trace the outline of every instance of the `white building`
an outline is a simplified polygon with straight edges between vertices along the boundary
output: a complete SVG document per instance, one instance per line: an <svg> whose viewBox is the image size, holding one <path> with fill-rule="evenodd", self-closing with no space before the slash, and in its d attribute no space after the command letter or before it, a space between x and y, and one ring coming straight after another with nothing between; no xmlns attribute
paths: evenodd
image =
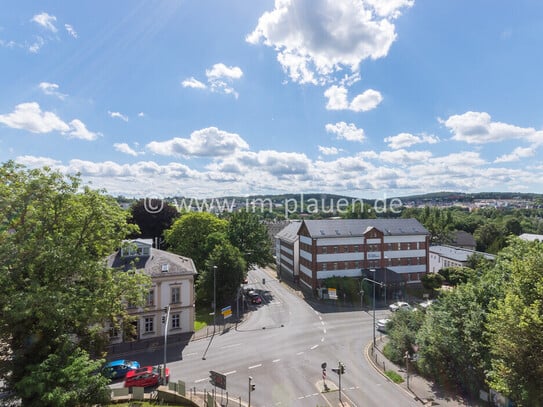
<svg viewBox="0 0 543 407"><path fill-rule="evenodd" d="M495 256L491 254L466 249L457 247L443 245L441 246L431 246L429 252L429 271L432 273L436 273L443 268L454 267L465 267L470 256L477 254L483 255L487 260L495 260Z"/></svg>
<svg viewBox="0 0 543 407"><path fill-rule="evenodd" d="M168 330L168 335L172 335L193 332L195 315L194 277L196 270L192 259L161 250L152 247L152 239L138 239L126 242L123 248L108 258L108 265L113 268L117 268L121 272L133 269L142 270L151 278L151 286L146 298L146 305L141 308L128 308L129 313L138 317L135 326L137 334L133 337L127 337L121 332L111 332L111 343L148 339L164 336L163 316L165 307L170 307L170 316Z"/></svg>

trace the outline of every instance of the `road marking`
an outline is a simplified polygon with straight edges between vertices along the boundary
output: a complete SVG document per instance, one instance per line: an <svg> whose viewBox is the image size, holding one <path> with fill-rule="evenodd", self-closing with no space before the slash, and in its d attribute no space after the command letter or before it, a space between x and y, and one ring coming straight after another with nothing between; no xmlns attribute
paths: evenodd
<svg viewBox="0 0 543 407"><path fill-rule="evenodd" d="M276 363L280 361L282 359L276 359L272 361L272 363Z"/></svg>
<svg viewBox="0 0 543 407"><path fill-rule="evenodd" d="M310 348L312 350L316 349L319 345L315 345Z"/></svg>
<svg viewBox="0 0 543 407"><path fill-rule="evenodd" d="M324 342L324 337L322 337L321 340L321 342Z"/></svg>
<svg viewBox="0 0 543 407"><path fill-rule="evenodd" d="M327 332L326 328L324 328L323 331L324 334L328 333Z"/></svg>
<svg viewBox="0 0 543 407"><path fill-rule="evenodd" d="M324 321L321 320L321 324L324 326L325 325Z"/></svg>
<svg viewBox="0 0 543 407"><path fill-rule="evenodd" d="M224 373L225 376L228 375L237 373L236 369L235 371L234 369L233 371L231 371Z"/></svg>
<svg viewBox="0 0 543 407"><path fill-rule="evenodd" d="M203 378L205 379L200 379L193 381L196 383L202 382L210 379L208 378Z"/></svg>
<svg viewBox="0 0 543 407"><path fill-rule="evenodd" d="M299 351L296 355L298 356L301 355L305 353L306 352L302 351L300 353Z"/></svg>
<svg viewBox="0 0 543 407"><path fill-rule="evenodd" d="M221 347L221 349L225 349L235 347L241 346L243 344L241 343L237 343L239 344L226 345Z"/></svg>
<svg viewBox="0 0 543 407"><path fill-rule="evenodd" d="M258 365L249 366L248 369L252 369L257 368L262 366L262 364L256 364Z"/></svg>
<svg viewBox="0 0 543 407"><path fill-rule="evenodd" d="M184 357L197 355L199 353L195 352L190 353L186 354L185 353Z"/></svg>

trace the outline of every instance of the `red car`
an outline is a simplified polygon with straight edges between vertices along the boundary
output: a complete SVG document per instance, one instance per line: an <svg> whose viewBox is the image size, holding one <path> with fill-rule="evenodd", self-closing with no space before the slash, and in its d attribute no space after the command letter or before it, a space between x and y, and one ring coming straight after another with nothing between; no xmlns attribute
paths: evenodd
<svg viewBox="0 0 543 407"><path fill-rule="evenodd" d="M160 371L157 367L151 366L146 366L141 368L134 370L129 371L126 375L124 387L155 387L163 383L163 379ZM170 368L166 368L166 383L168 383L170 374L169 369Z"/></svg>

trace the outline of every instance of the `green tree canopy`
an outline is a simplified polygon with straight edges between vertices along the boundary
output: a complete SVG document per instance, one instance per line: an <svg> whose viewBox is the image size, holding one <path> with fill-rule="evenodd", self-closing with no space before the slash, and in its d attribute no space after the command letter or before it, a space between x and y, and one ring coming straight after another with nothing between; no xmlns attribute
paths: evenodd
<svg viewBox="0 0 543 407"><path fill-rule="evenodd" d="M113 199L81 185L78 177L63 175L45 168L28 170L10 161L0 166L0 285L3 291L0 300L2 315L0 326L0 343L7 344L12 356L0 366L0 374L25 405L52 405L46 401L50 379L42 375L51 366L69 370L76 364L81 369L96 368L87 355L100 355L105 343L104 324L109 321L128 320L124 301L140 304L147 289L148 279L136 273L121 273L106 267L105 258L119 247L122 240L132 229L127 222L127 215ZM102 385L89 375L76 376L77 384L63 380L57 384L57 392L71 392L74 386L79 388L81 393L100 395L97 389ZM27 387L28 382L35 386L30 392Z"/></svg>
<svg viewBox="0 0 543 407"><path fill-rule="evenodd" d="M246 261L248 267L255 265L264 266L273 261L271 249L271 243L266 226L260 222L258 215L244 211L234 212L229 218L227 230L227 235L232 245L239 249Z"/></svg>
<svg viewBox="0 0 543 407"><path fill-rule="evenodd" d="M208 236L215 233L226 233L228 222L210 213L204 212L190 212L183 215L175 221L171 228L165 231L165 239L171 251L184 256L192 258L198 271L204 270L206 260L210 253L213 247L208 244Z"/></svg>
<svg viewBox="0 0 543 407"><path fill-rule="evenodd" d="M141 237L142 238L163 238L163 232L171 227L173 223L180 215L177 209L172 205L162 200L156 199L141 199L134 203L130 208L131 216L131 222L139 226L139 232L132 235L133 238Z"/></svg>
<svg viewBox="0 0 543 407"><path fill-rule="evenodd" d="M492 368L489 374L489 382L492 387L515 401L520 406L543 406L542 380L543 376L543 309L543 242L527 242L515 239L500 258L500 264L510 272L503 285L504 295L493 302L488 320L488 328L490 335L490 347L492 355Z"/></svg>

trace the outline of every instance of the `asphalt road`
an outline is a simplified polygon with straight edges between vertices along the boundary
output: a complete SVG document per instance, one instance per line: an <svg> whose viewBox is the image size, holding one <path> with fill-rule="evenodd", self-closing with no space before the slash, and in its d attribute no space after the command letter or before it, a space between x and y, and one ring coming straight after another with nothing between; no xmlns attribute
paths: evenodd
<svg viewBox="0 0 543 407"><path fill-rule="evenodd" d="M345 406L420 406L412 397L377 373L368 363L363 353L366 345L372 340L373 330L372 313L333 306L310 305L294 291L272 278L263 269L250 271L249 284L262 295L263 303L252 307L244 322L235 330L217 334L213 337L190 342L184 347L168 346L168 365L173 380L183 380L187 387L210 391L209 371L213 370L226 375L229 398L247 403L250 375L256 388L251 394L251 405L256 407L279 406L339 406L338 375L330 369L338 367L338 361L344 362L346 372L342 376L341 397ZM331 391L323 394L323 362L327 363L326 382ZM141 355L137 359L158 358L154 363L160 363L160 351L153 355ZM377 311L376 319L384 317L387 311ZM262 284L262 278L266 278L266 284Z"/></svg>

